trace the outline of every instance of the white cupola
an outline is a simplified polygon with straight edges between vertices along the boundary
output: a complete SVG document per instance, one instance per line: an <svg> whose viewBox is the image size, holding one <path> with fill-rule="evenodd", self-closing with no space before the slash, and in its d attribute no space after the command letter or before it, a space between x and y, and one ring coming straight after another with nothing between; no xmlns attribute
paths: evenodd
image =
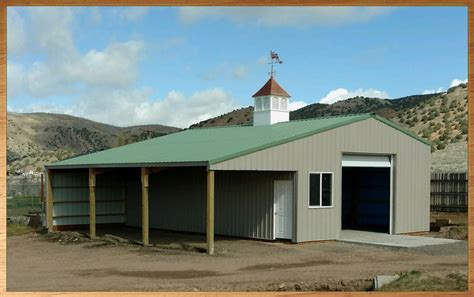
<svg viewBox="0 0 474 297"><path fill-rule="evenodd" d="M261 89L252 96L254 100L253 126L269 125L281 122L289 122L289 98L291 97L276 81L271 74L270 78Z"/></svg>

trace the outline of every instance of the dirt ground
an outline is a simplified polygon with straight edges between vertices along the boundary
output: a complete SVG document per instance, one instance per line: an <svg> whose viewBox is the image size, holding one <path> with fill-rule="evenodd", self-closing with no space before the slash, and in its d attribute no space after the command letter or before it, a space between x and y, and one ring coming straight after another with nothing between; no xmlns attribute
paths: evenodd
<svg viewBox="0 0 474 297"><path fill-rule="evenodd" d="M67 239L35 233L7 238L7 291L256 291L279 290L366 290L370 288L372 278L378 275L387 275L414 270L442 277L454 273L467 274L467 241L452 244L408 249L399 249L333 242L293 244L285 242L268 242L231 238L216 238L216 254L212 256L204 254L205 236L182 234L152 230L149 240L157 246L146 248L134 244L118 245L95 241ZM132 239L140 239L140 230L120 228L113 230L98 230L99 234L109 233L120 236L126 234Z"/></svg>

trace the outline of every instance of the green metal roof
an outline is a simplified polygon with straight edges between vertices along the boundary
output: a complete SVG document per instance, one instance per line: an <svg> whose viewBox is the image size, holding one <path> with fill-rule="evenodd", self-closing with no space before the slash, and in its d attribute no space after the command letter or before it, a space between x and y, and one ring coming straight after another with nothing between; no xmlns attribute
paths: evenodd
<svg viewBox="0 0 474 297"><path fill-rule="evenodd" d="M214 164L250 153L292 141L335 128L371 118L378 120L426 144L430 143L409 131L403 129L391 122L378 116L367 114L342 116L293 121L264 126L238 126L215 128L192 129L140 142L60 161L47 166L49 168L101 167L114 166L120 167L136 165L145 166L149 164L183 164L196 165L193 163Z"/></svg>

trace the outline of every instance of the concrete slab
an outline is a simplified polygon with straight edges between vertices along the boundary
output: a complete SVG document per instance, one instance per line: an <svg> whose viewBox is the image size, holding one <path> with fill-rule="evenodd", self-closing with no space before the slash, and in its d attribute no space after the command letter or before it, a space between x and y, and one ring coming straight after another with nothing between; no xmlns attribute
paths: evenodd
<svg viewBox="0 0 474 297"><path fill-rule="evenodd" d="M393 235L381 233L361 231L355 230L342 230L341 232L339 241L345 242L365 244L392 247L409 248L426 246L433 245L447 244L459 242L458 240L447 239L428 237L421 236L399 235Z"/></svg>

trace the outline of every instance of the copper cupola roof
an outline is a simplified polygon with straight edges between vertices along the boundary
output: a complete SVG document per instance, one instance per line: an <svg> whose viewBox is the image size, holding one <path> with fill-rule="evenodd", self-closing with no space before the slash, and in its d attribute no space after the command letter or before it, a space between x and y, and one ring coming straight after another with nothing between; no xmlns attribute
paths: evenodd
<svg viewBox="0 0 474 297"><path fill-rule="evenodd" d="M252 97L264 96L273 95L288 97L292 97L276 82L272 75L270 78L260 90L255 93Z"/></svg>

